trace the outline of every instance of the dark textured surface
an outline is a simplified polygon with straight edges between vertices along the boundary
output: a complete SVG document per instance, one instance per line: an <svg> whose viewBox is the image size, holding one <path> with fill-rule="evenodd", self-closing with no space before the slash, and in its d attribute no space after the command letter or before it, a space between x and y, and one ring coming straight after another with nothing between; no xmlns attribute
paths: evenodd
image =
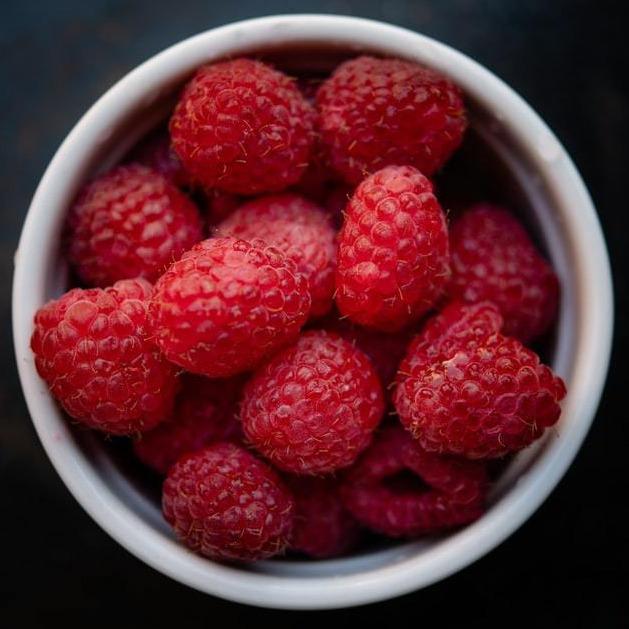
<svg viewBox="0 0 629 629"><path fill-rule="evenodd" d="M0 625L8 627L45 627L58 620L64 626L257 626L259 622L299 628L337 622L343 624L421 626L439 619L441 626L487 627L491 626L620 627L628 623L626 538L627 456L626 386L627 370L621 359L627 352L627 288L626 173L629 126L629 60L620 2L552 0L333 1L299 3L275 0L222 3L206 0L183 2L76 0L49 2L5 0L0 11L0 199L0 282L3 288L1 350L4 377L0 386L0 460L2 567L0 574ZM134 559L97 527L70 496L47 460L28 418L15 372L10 335L10 286L13 253L23 218L37 182L57 146L86 108L108 87L145 58L195 32L241 18L297 10L361 15L393 22L441 39L478 59L518 90L554 129L576 161L592 193L606 231L616 273L618 319L614 360L605 397L593 428L575 464L548 501L525 526L491 554L458 575L418 593L367 608L317 614L266 612L213 599L178 585Z"/></svg>

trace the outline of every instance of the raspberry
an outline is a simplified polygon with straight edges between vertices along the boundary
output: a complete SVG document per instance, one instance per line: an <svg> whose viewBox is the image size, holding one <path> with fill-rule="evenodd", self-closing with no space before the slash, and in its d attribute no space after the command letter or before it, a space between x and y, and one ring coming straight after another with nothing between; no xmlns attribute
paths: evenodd
<svg viewBox="0 0 629 629"><path fill-rule="evenodd" d="M267 558L282 552L288 545L293 526L294 504L290 493L274 471L243 448L230 443L218 443L182 458L170 469L163 486L162 505L164 517L173 528L178 538L194 551L210 558L221 560L252 561Z"/></svg>
<svg viewBox="0 0 629 629"><path fill-rule="evenodd" d="M233 238L214 238L199 243L172 265L156 284L149 311L153 331L158 345L168 359L189 371L211 377L227 377L253 368L264 358L295 339L310 310L310 299L306 280L297 271L293 263L278 250L260 241L247 242Z"/></svg>
<svg viewBox="0 0 629 629"><path fill-rule="evenodd" d="M181 188L190 187L193 182L181 163L181 162L172 148L167 128L161 128L151 133L133 148L128 155L128 162L141 164L162 175L176 186Z"/></svg>
<svg viewBox="0 0 629 629"><path fill-rule="evenodd" d="M414 168L390 166L365 179L357 188L345 211L345 222L339 236L338 266L336 280L337 293L336 299L340 312L359 324L387 331L395 331L418 320L437 300L445 288L449 277L448 237L444 213L433 193L431 182Z"/></svg>
<svg viewBox="0 0 629 629"><path fill-rule="evenodd" d="M366 175L388 165L405 164L416 167L428 177L440 168L460 144L467 124L461 91L446 78L429 69L415 63L394 59L378 59L364 56L342 63L318 91L316 100L320 115L320 129L323 141L327 145L331 165L349 183L357 183Z"/></svg>
<svg viewBox="0 0 629 629"><path fill-rule="evenodd" d="M181 377L182 385L171 417L152 430L142 435L140 439L134 442L134 452L142 462L160 474L165 474L171 466L183 455L197 451L214 442L221 441L241 441L241 427L237 417L237 405L243 382L241 378L213 380L200 376L185 374Z"/></svg>
<svg viewBox="0 0 629 629"><path fill-rule="evenodd" d="M246 59L238 59L201 67L185 87L170 122L170 129L173 146L186 168L202 185L244 195L279 191L297 182L308 165L313 141L314 109L304 98L295 84L290 78L260 62Z"/></svg>
<svg viewBox="0 0 629 629"><path fill-rule="evenodd" d="M114 435L129 435L151 429L170 414L177 387L175 368L165 360L149 339L147 328L147 301L152 290L149 283L140 279L119 281L112 287L104 289L74 289L45 305L36 313L31 343L38 372L67 413L82 424Z"/></svg>
<svg viewBox="0 0 629 629"><path fill-rule="evenodd" d="M516 340L491 330L501 322L492 305L483 304L467 307L454 304L442 319L428 324L425 331L412 343L400 368L394 403L403 424L427 451L461 455L471 458L495 458L522 449L541 436L546 428L556 423L560 414L559 402L565 395L565 384L548 367L540 363L539 357ZM459 321L454 320L458 308Z"/></svg>
<svg viewBox="0 0 629 629"><path fill-rule="evenodd" d="M526 343L543 334L553 322L557 311L559 295L559 284L556 276L550 265L540 256L523 227L509 212L497 206L483 203L471 207L453 225L451 231L452 268L453 272L450 292L453 297L472 303L489 299L498 306L504 318L504 333L513 336Z"/></svg>
<svg viewBox="0 0 629 629"><path fill-rule="evenodd" d="M302 335L297 343L277 355L257 371L245 387L241 410L241 419L246 437L256 449L273 463L285 471L304 474L324 474L350 465L371 441L371 436L383 413L383 397L380 383L367 357L350 343L337 335L323 331L311 331Z"/></svg>
<svg viewBox="0 0 629 629"><path fill-rule="evenodd" d="M426 452L400 426L391 426L382 430L371 446L350 470L342 486L342 495L345 505L359 522L374 531L393 537L413 537L441 531L466 524L478 518L483 513L487 486L487 475L482 463L456 459Z"/></svg>
<svg viewBox="0 0 629 629"><path fill-rule="evenodd" d="M244 204L218 226L217 233L223 236L231 236L248 240L258 237L281 251L296 264L298 270L308 281L311 297L311 316L320 316L331 309L334 290L334 275L336 260L335 232L331 225L329 217L321 208L304 198L294 194L283 194L261 197Z"/></svg>
<svg viewBox="0 0 629 629"><path fill-rule="evenodd" d="M139 277L154 281L169 264L202 238L202 224L196 206L162 175L143 166L134 164L118 167L88 184L84 187L70 211L67 231L68 257L82 280L91 285L106 286L121 279Z"/></svg>
<svg viewBox="0 0 629 629"><path fill-rule="evenodd" d="M291 548L311 557L321 559L343 555L354 547L359 540L360 530L358 524L344 507L340 498L338 482L330 478L299 477L293 476L285 478L294 496L296 506L294 528Z"/></svg>

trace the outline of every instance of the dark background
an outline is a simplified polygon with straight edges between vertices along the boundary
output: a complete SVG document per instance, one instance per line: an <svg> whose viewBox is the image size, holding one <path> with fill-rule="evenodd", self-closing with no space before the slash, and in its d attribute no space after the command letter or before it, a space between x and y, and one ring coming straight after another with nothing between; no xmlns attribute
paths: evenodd
<svg viewBox="0 0 629 629"><path fill-rule="evenodd" d="M619 2L595 1L371 1L283 2L278 0L217 2L211 0L174 2L97 0L39 2L23 0L0 3L0 201L0 280L2 300L0 407L0 624L7 627L70 626L266 626L308 627L331 623L364 625L512 626L629 627L627 555L623 548L628 539L627 424L626 378L627 330L627 187L629 112L627 33ZM242 18L297 10L359 15L396 23L449 43L486 65L520 92L552 127L574 159L593 195L607 236L615 272L617 307L615 351L606 393L594 426L575 464L544 506L507 542L465 571L425 590L390 602L352 610L319 613L275 612L243 607L203 595L167 579L129 555L94 524L68 493L47 460L29 420L15 370L11 340L10 294L13 254L24 215L41 173L61 141L89 105L126 72L161 49L194 33Z"/></svg>

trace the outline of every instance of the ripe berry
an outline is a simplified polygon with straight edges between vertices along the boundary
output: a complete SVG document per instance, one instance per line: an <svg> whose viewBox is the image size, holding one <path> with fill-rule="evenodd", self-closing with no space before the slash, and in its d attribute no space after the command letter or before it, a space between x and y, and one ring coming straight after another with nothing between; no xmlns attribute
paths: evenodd
<svg viewBox="0 0 629 629"><path fill-rule="evenodd" d="M350 465L371 441L371 435L383 414L383 395L377 376L367 357L350 343L337 335L323 331L311 331L302 335L297 343L281 352L259 369L245 387L241 409L241 416L245 436L258 451L281 469L300 474L324 474Z"/></svg>
<svg viewBox="0 0 629 629"><path fill-rule="evenodd" d="M319 559L341 556L351 550L359 542L360 530L358 524L341 503L338 481L331 478L322 478L290 476L286 480L294 496L296 509L291 548L311 557Z"/></svg>
<svg viewBox="0 0 629 629"><path fill-rule="evenodd" d="M539 336L547 330L556 317L559 295L559 283L553 270L537 251L523 227L510 213L499 207L483 203L471 207L453 225L450 232L453 272L450 292L453 297L471 303L487 300L497 304L504 318L504 333L517 338L525 343Z"/></svg>
<svg viewBox="0 0 629 629"><path fill-rule="evenodd" d="M163 486L162 505L164 517L173 528L178 538L192 550L213 559L233 561L253 561L267 558L282 552L287 547L293 526L294 506L292 497L284 484L273 470L244 449L234 444L218 443L182 458L170 469Z"/></svg>
<svg viewBox="0 0 629 629"><path fill-rule="evenodd" d="M151 133L134 147L128 155L128 162L140 164L162 175L177 187L184 188L192 186L190 175L186 172L180 160L172 148L170 137L167 128L161 128Z"/></svg>
<svg viewBox="0 0 629 629"><path fill-rule="evenodd" d="M364 56L342 63L329 79L324 82L317 94L321 136L328 149L328 155L331 165L348 183L357 183L368 174L389 165L404 164L416 167L428 177L442 166L460 144L467 124L461 91L446 78L429 69L415 63L394 59L378 59Z"/></svg>
<svg viewBox="0 0 629 629"><path fill-rule="evenodd" d="M297 271L293 263L275 248L266 246L262 241L247 242L233 238L215 238L203 241L187 252L156 283L149 310L153 332L158 346L169 360L189 371L211 377L227 377L253 368L264 358L295 339L310 310L310 299L307 282Z"/></svg>
<svg viewBox="0 0 629 629"><path fill-rule="evenodd" d="M139 277L154 281L169 264L202 238L202 223L196 207L190 200L162 175L138 164L118 167L88 184L84 187L71 209L68 217L67 234L68 258L82 280L90 285L107 286L121 279Z"/></svg>
<svg viewBox="0 0 629 629"><path fill-rule="evenodd" d="M142 462L160 474L165 474L171 466L184 454L195 452L212 443L220 441L240 441L242 436L241 425L237 418L237 406L243 382L241 377L214 380L190 374L183 374L181 381L181 389L178 394L173 412L169 419L134 441L134 452Z"/></svg>
<svg viewBox="0 0 629 629"><path fill-rule="evenodd" d="M38 372L68 414L82 424L114 435L128 435L148 430L170 415L177 386L175 367L167 362L149 339L147 324L147 302L152 288L145 280L124 280L107 289L74 289L44 306L36 313L31 343Z"/></svg>
<svg viewBox="0 0 629 629"><path fill-rule="evenodd" d="M469 523L482 515L486 496L487 478L484 466L479 463L426 453L400 426L391 426L384 429L376 437L372 445L349 471L342 487L342 497L347 508L360 523L374 531L393 537L413 537L437 532Z"/></svg>
<svg viewBox="0 0 629 629"><path fill-rule="evenodd" d="M296 264L298 271L307 279L311 296L311 316L319 316L329 311L332 305L336 256L335 232L331 225L329 217L321 208L301 196L286 193L281 195L272 195L258 198L243 205L217 226L217 235L230 236L247 240L258 237L270 245L276 247Z"/></svg>
<svg viewBox="0 0 629 629"><path fill-rule="evenodd" d="M444 290L449 279L448 237L444 213L433 193L430 181L415 169L407 166L389 166L368 177L358 186L345 211L345 222L339 236L338 265L336 279L336 301L341 313L359 324L387 331L398 330L416 321L433 306Z"/></svg>
<svg viewBox="0 0 629 629"><path fill-rule="evenodd" d="M208 65L200 68L184 89L170 122L170 131L174 149L187 169L199 183L208 188L218 188L226 191L245 195L279 191L297 182L308 165L313 141L314 110L290 78L263 63L247 59L238 59Z"/></svg>
<svg viewBox="0 0 629 629"><path fill-rule="evenodd" d="M403 424L427 451L460 455L470 458L495 458L522 449L541 436L546 428L556 423L560 414L559 402L565 395L565 384L548 367L540 363L539 357L516 340L490 330L500 322L491 306L480 304L472 307L452 306L459 309L461 319L458 323L453 320L454 309L449 314L450 325L430 324L410 346L406 357L400 366L398 382L394 397L394 403Z"/></svg>

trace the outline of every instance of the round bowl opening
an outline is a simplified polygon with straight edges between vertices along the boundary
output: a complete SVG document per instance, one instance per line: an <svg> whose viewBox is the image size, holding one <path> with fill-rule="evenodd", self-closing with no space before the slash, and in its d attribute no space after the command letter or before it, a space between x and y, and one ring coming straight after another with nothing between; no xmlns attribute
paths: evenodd
<svg viewBox="0 0 629 629"><path fill-rule="evenodd" d="M204 33L167 50L136 69L115 86L82 118L55 156L33 200L16 257L14 292L14 328L18 365L29 408L42 442L61 476L82 505L116 539L148 563L188 585L225 597L254 604L296 608L335 607L379 600L429 584L463 567L503 540L531 514L554 487L576 453L590 423L600 394L609 355L612 304L606 251L591 202L575 168L551 132L517 95L481 66L449 48L409 31L371 21L331 16L287 16L247 21ZM325 561L271 560L248 566L223 566L195 556L176 543L161 516L156 481L120 444L69 426L36 374L28 345L33 314L44 302L66 290L67 273L59 252L59 238L67 208L84 180L116 163L140 137L166 118L181 84L201 63L247 54L269 61L287 72L320 76L342 60L362 53L402 57L429 65L447 74L465 90L470 116L470 130L462 148L437 179L438 189L445 189L444 207L457 209L472 201L488 200L503 203L517 211L528 224L559 274L562 287L561 311L555 333L541 348L547 361L567 382L569 393L559 425L533 446L518 455L504 470L494 485L487 515L466 529L436 538L366 549L350 557Z"/></svg>

